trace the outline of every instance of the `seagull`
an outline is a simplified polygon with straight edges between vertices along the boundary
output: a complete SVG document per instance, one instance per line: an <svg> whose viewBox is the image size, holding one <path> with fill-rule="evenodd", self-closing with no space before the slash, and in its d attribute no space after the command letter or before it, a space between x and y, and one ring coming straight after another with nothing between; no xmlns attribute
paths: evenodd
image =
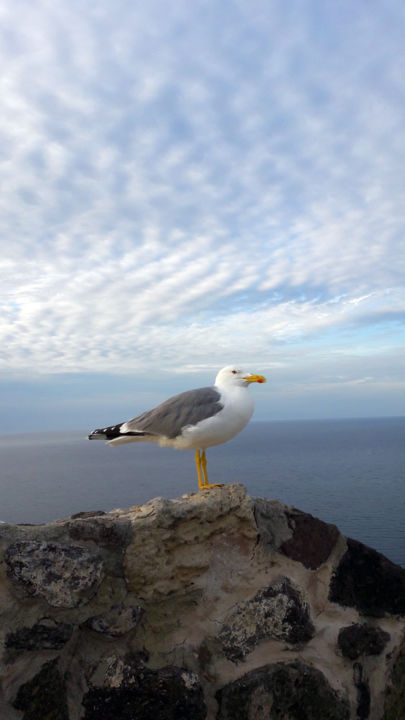
<svg viewBox="0 0 405 720"><path fill-rule="evenodd" d="M195 458L199 489L208 489L222 484L209 484L207 471L206 448L225 443L239 433L248 423L253 413L254 403L248 389L251 383L266 383L265 377L238 369L233 366L226 366L217 374L214 386L205 387L191 390L175 395L151 410L145 412L128 421L92 431L88 439L104 439L112 446L133 442L145 441L157 443L161 446L172 447L178 449L195 449Z"/></svg>

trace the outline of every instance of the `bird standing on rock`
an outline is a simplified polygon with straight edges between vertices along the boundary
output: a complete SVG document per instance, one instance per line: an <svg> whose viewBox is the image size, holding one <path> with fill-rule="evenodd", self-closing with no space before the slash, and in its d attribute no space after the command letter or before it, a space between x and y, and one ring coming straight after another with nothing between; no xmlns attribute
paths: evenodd
<svg viewBox="0 0 405 720"><path fill-rule="evenodd" d="M226 442L237 435L248 423L253 413L254 406L253 399L248 391L249 385L254 382L261 383L267 382L263 376L239 370L233 366L227 366L218 373L214 386L186 391L170 398L151 410L145 412L126 422L95 430L89 435L89 439L104 439L113 446L125 443L144 441L153 442L178 449L195 449L195 459L200 489L208 489L220 484L209 484L207 471L206 448Z"/></svg>

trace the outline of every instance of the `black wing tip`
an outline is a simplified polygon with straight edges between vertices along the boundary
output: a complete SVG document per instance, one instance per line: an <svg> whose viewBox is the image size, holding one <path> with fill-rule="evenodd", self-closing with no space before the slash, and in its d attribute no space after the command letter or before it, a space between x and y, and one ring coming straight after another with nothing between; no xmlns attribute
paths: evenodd
<svg viewBox="0 0 405 720"><path fill-rule="evenodd" d="M108 440L113 439L121 435L120 430L122 423L121 424L93 430L88 436L88 440L99 439L103 439Z"/></svg>
<svg viewBox="0 0 405 720"><path fill-rule="evenodd" d="M99 439L103 439L109 441L120 437L133 436L135 437L140 436L144 436L148 433L141 431L135 431L121 432L121 428L124 423L104 428L96 429L89 434L88 437L89 440Z"/></svg>
<svg viewBox="0 0 405 720"><path fill-rule="evenodd" d="M100 429L96 429L89 434L88 437L89 440L100 439L106 439L107 435L106 431Z"/></svg>

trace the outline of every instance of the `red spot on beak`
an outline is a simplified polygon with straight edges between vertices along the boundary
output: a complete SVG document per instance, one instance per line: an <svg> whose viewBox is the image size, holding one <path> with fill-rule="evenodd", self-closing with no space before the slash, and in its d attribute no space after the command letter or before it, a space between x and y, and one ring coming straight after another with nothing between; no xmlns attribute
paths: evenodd
<svg viewBox="0 0 405 720"><path fill-rule="evenodd" d="M260 383L264 382L260 379L256 382Z"/></svg>

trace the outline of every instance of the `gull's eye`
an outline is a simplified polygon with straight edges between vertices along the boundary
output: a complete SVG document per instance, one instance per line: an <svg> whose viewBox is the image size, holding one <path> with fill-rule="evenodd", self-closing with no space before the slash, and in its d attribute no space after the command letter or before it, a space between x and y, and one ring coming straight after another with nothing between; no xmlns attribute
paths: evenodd
<svg viewBox="0 0 405 720"><path fill-rule="evenodd" d="M232 370L232 374L237 374L237 371L236 370Z"/></svg>

